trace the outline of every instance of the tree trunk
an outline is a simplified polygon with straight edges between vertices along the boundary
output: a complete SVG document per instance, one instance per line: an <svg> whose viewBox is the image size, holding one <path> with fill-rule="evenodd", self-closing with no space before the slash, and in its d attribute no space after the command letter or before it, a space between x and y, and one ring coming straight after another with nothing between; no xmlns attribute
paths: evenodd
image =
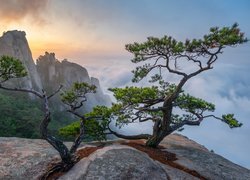
<svg viewBox="0 0 250 180"><path fill-rule="evenodd" d="M165 131L161 131L161 130L159 131L154 133L146 142L146 146L156 148L164 138L166 135L164 134L167 134L163 132Z"/></svg>
<svg viewBox="0 0 250 180"><path fill-rule="evenodd" d="M48 102L48 98L45 93L44 91L43 93L43 97L45 109L45 116L43 120L40 125L40 132L43 138L55 148L59 153L63 163L65 164L65 169L69 168L67 167L72 167L74 163L73 157L68 148L64 145L62 141L61 141L55 137L49 134L48 130L48 126L50 122L50 114Z"/></svg>
<svg viewBox="0 0 250 180"><path fill-rule="evenodd" d="M146 145L147 146L156 148L160 143L166 136L170 134L169 131L171 122L172 110L173 106L172 105L172 101L168 100L169 101L165 101L163 106L165 110L163 112L163 116L162 120L157 120L154 125L153 130L153 135L147 140Z"/></svg>
<svg viewBox="0 0 250 180"><path fill-rule="evenodd" d="M73 143L73 144L70 149L70 153L73 154L74 154L79 146L83 140L84 136L84 121L82 118L80 125L80 133Z"/></svg>

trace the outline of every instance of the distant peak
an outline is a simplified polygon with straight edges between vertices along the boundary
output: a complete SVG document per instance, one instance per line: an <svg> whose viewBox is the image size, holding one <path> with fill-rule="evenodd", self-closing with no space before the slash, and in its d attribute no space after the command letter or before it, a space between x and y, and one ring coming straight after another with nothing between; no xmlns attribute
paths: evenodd
<svg viewBox="0 0 250 180"><path fill-rule="evenodd" d="M25 37L26 35L25 31L14 30L10 30L12 31L3 32L3 36L9 36L10 35L15 36L18 37L16 36L21 37Z"/></svg>
<svg viewBox="0 0 250 180"><path fill-rule="evenodd" d="M50 53L46 51L44 55L40 55L38 59L37 58L37 62L44 61L53 62L57 62L58 61L55 56L55 53Z"/></svg>
<svg viewBox="0 0 250 180"><path fill-rule="evenodd" d="M53 57L55 60L55 53L51 52L53 53L50 53L46 51L44 56L45 56Z"/></svg>

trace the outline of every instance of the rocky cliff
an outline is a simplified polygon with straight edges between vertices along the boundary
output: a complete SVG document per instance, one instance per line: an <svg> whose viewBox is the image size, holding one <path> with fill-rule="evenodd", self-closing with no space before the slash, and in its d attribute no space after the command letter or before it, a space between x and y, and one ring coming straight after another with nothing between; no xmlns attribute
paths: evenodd
<svg viewBox="0 0 250 180"><path fill-rule="evenodd" d="M177 134L173 134L164 139L161 144L161 149L155 150L149 149L145 149L139 142L119 140L111 141L102 143L102 147L91 153L81 160L68 172L58 179L67 180L94 179L122 179L120 180L135 179L166 180L166 179L177 180L187 179L189 180L196 179L229 180L233 179L242 180L246 180L250 179L250 170L233 163L222 157L214 153L209 151L204 147L185 137ZM17 138L0 138L0 179L8 180L11 179L38 179L45 171L49 163L58 159L58 154L48 143L43 140L36 140ZM82 146L78 152L86 152L86 148L96 148L101 143L92 143L86 144L82 143Z"/></svg>
<svg viewBox="0 0 250 180"><path fill-rule="evenodd" d="M58 88L60 84L64 85L64 89L69 89L73 82L87 82L93 84L97 86L97 93L89 95L87 101L84 106L84 111L90 111L94 105L110 105L111 102L108 96L103 94L98 79L89 76L87 70L79 65L65 60L61 61L61 62L56 59L54 53L45 53L45 55L39 57L37 61L37 65L33 62L32 56L27 40L25 36L25 32L14 30L16 31L10 31L3 33L3 35L0 39L0 56L5 55L11 56L20 59L23 63L28 72L28 76L24 78L17 79L7 82L8 86L14 86L23 87L40 91L44 89L49 93L53 91ZM55 97L52 103L57 111L65 109L60 102L59 96Z"/></svg>
<svg viewBox="0 0 250 180"><path fill-rule="evenodd" d="M3 33L3 35L0 39L0 56L5 55L11 56L17 58L22 61L24 65L28 72L28 73L27 77L20 79L16 80L12 80L9 84L10 85L28 88L32 88L37 90L41 90L42 88L42 84L39 76L37 72L36 66L32 58L32 55L27 41L25 32L19 31L10 31Z"/></svg>
<svg viewBox="0 0 250 180"><path fill-rule="evenodd" d="M87 102L85 102L84 107L85 111L89 111L96 105L110 105L110 100L108 96L103 93L99 83L99 80L95 78L89 76L87 70L83 67L75 63L70 62L66 60L61 61L57 60L54 53L50 53L46 52L45 55L41 56L37 59L37 67L38 73L41 79L42 87L49 93L53 92L57 87L62 84L64 89L69 89L74 82L86 82L90 84L94 84L97 88L97 92L94 94L88 94ZM54 104L56 101L57 107L60 103L63 110L63 107L58 96L54 100Z"/></svg>

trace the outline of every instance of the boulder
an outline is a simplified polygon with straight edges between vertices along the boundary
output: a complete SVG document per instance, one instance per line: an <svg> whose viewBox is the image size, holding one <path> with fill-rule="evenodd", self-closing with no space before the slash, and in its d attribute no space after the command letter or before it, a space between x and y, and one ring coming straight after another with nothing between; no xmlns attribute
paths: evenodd
<svg viewBox="0 0 250 180"><path fill-rule="evenodd" d="M196 171L203 176L208 179L219 180L223 179L232 180L243 180L250 179L250 170L240 166L226 159L221 156L211 152L203 146L191 140L184 136L177 134L173 134L166 137L161 143L162 146L166 147L167 151L177 154L177 159L175 162L191 170L195 170ZM240 152L235 152L238 153Z"/></svg>
<svg viewBox="0 0 250 180"><path fill-rule="evenodd" d="M38 139L37 140L33 139L15 138L0 137L0 180L13 180L36 179L44 173L46 168L50 162L54 159L59 157L57 153L46 141Z"/></svg>
<svg viewBox="0 0 250 180"><path fill-rule="evenodd" d="M167 173L161 165L150 158L145 154L132 148L126 146L116 145L112 145L99 150L94 153L88 157L83 159L78 163L66 174L58 180L70 180L93 179L108 179L112 180L125 179L139 180L141 179L160 180L164 180L169 179Z"/></svg>
<svg viewBox="0 0 250 180"><path fill-rule="evenodd" d="M123 145L128 141L118 140L104 142L104 147L97 150L88 156L79 161L75 166L58 179L64 180L97 179L164 179L178 180L181 179L200 179L197 174L204 179L225 179L229 180L232 179L243 180L250 179L250 170L233 163L226 159L216 154L209 151L203 146L181 135L173 134L165 138L161 144L165 148L161 149L175 154L177 159L168 164L160 162L154 159L150 158L148 154L133 148L127 145ZM58 153L44 140L35 140L19 138L0 138L0 180L19 179L38 179L45 171L50 162L59 159ZM96 146L100 143L82 143L82 148L89 146ZM191 172L196 172L196 174L190 173Z"/></svg>

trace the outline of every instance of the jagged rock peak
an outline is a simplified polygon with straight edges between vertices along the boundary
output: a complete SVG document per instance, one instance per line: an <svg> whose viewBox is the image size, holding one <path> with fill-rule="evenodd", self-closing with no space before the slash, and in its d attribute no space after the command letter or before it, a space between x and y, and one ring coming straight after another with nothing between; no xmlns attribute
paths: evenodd
<svg viewBox="0 0 250 180"><path fill-rule="evenodd" d="M60 61L55 57L55 53L53 53L45 52L45 54L40 56L37 60L37 68L42 80L44 83L48 83L48 79L50 81L57 81L55 82L57 85L58 81L59 81L64 84L66 83L66 86L71 86L72 83L76 81L81 82L89 82L90 84L90 78L86 69L83 67L75 63L67 61L67 60ZM49 77L49 78L44 81L43 80L46 73Z"/></svg>
<svg viewBox="0 0 250 180"><path fill-rule="evenodd" d="M60 61L55 58L55 53L50 53L46 51L44 56L40 55L37 60L37 64L40 60L41 61L56 62L58 61L58 62Z"/></svg>
<svg viewBox="0 0 250 180"><path fill-rule="evenodd" d="M75 63L70 62L66 59L60 60L57 59L54 52L48 52L46 51L44 55L40 55L36 61L36 64L41 62L41 63L45 62L50 63L67 63L76 64L77 66L81 66Z"/></svg>
<svg viewBox="0 0 250 180"><path fill-rule="evenodd" d="M36 61L37 66L38 64L38 69L40 65L41 66L46 65L46 66L51 65L49 66L57 64L59 66L64 66L62 67L67 68L67 66L74 68L75 70L82 71L82 73L83 73L89 78L88 72L87 72L86 68L83 67L78 64L68 61L67 59L59 60L56 58L55 53L51 52L53 53L45 52L45 54L44 55L40 55L38 59Z"/></svg>
<svg viewBox="0 0 250 180"><path fill-rule="evenodd" d="M55 54L56 53L51 53L45 52L45 54L37 59L37 68L39 75L40 75L43 87L48 91L46 92L52 92L54 89L54 87L58 87L61 84L63 84L65 89L69 89L74 82L84 82L88 83L93 84L97 87L97 92L94 94L89 94L88 97L88 103L85 104L85 110L90 111L94 106L99 105L110 105L111 101L108 96L104 94L100 86L99 80L95 78L90 78L87 69L75 63L69 61L65 59L61 61L57 60Z"/></svg>

